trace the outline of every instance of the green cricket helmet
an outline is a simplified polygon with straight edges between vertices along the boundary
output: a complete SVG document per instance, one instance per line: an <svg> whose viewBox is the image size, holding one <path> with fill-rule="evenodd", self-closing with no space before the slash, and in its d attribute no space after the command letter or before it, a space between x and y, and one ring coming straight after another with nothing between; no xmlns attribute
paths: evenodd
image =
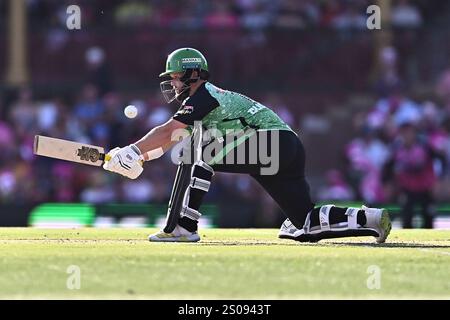
<svg viewBox="0 0 450 320"><path fill-rule="evenodd" d="M171 80L163 81L160 84L161 90L165 99L169 103L176 99L181 102L188 97L189 93L190 84L200 79L207 79L209 74L208 65L207 60L201 52L192 48L180 48L168 55L166 63L166 70L159 75L159 77L165 77L170 76L171 73L184 73L180 79L184 84L180 93L177 94L171 84ZM194 70L198 70L199 77L195 79L191 79L191 75Z"/></svg>
<svg viewBox="0 0 450 320"><path fill-rule="evenodd" d="M195 49L191 48L181 48L176 50L169 54L166 63L166 70L159 75L159 77L169 76L171 73L184 72L188 69L199 69L203 70L208 71L208 65L206 59L203 54L199 51Z"/></svg>

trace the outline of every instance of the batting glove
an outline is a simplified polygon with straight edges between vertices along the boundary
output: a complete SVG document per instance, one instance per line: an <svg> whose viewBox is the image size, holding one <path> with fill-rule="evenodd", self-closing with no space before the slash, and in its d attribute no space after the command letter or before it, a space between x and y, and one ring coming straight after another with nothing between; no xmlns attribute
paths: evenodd
<svg viewBox="0 0 450 320"><path fill-rule="evenodd" d="M128 178L132 179L136 179L143 171L142 162L143 158L139 149L136 145L132 144L123 148L114 148L107 154L106 159L110 158L104 162L103 169L120 174Z"/></svg>

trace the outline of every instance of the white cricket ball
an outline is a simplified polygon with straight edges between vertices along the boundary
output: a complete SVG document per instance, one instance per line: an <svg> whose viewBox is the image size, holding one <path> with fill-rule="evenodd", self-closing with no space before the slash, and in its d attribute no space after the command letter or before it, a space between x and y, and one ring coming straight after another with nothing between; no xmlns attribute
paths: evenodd
<svg viewBox="0 0 450 320"><path fill-rule="evenodd" d="M137 107L133 105L129 105L124 109L124 113L126 117L131 119L136 117L138 113Z"/></svg>

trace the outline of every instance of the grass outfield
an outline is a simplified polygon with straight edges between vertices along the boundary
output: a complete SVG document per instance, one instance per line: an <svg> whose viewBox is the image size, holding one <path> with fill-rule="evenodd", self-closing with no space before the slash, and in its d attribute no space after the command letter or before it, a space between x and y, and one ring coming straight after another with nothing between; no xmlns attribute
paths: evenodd
<svg viewBox="0 0 450 320"><path fill-rule="evenodd" d="M62 229L0 228L0 298L53 299L272 299L361 299L372 298L379 299L404 298L421 299L450 298L450 230L394 230L385 245L374 245L374 238L351 238L322 241L316 244L301 244L293 241L278 239L276 229L207 229L201 231L202 239L200 243L149 243L145 238L154 229ZM66 285L69 275L66 270L73 264L81 269L81 289L69 290ZM378 269L380 276L380 289L369 289L366 283L377 284L375 277Z"/></svg>

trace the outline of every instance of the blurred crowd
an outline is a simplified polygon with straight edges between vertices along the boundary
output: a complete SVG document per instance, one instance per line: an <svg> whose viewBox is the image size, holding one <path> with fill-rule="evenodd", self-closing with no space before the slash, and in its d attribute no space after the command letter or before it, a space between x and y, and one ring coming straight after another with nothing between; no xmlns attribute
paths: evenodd
<svg viewBox="0 0 450 320"><path fill-rule="evenodd" d="M74 56L84 58L84 65L70 63L73 69L82 70L84 83L69 94L47 92L45 96L28 86L18 89L13 96L0 100L0 203L78 202L103 203L111 202L168 203L176 168L169 152L160 159L145 164L144 174L136 181L108 173L98 168L33 156L33 137L38 134L104 146L106 150L134 142L155 126L169 119L177 108L163 102L158 86L138 95L116 88L114 80L128 70L133 62L127 54L125 62L120 59L109 65L106 52L96 44L80 54L76 52ZM435 92L429 99L419 100L412 97L410 88L399 70L399 53L391 46L380 51L379 72L372 91L365 93L376 97L374 105L354 114L353 125L356 134L343 150L348 170L331 170L325 174L326 184L314 187L316 200L362 200L369 204L399 201L407 212L416 202L423 207L424 217L431 217L434 200L449 200L450 118L450 69L442 73L436 84ZM52 45L72 40L81 53L80 38L69 38L68 33L55 31L65 25L67 17L66 7L75 3L82 7L83 24L90 31L106 26L121 29L144 27L151 33L159 28L196 30L241 28L259 31L272 28L303 29L314 27L336 29L366 29L366 9L371 1L361 0L302 0L235 0L213 1L199 0L175 1L153 0L104 0L92 1L28 0L30 27L43 28ZM205 202L227 203L227 207L239 202L241 213L245 205L258 213L259 226L272 225L280 210L266 193L247 176L233 174L216 175ZM275 110L296 132L301 132L301 104L293 92L287 94L274 87L251 97ZM424 25L434 6L423 1L393 0L392 23L398 27L417 28ZM51 69L53 56L50 51L38 57L49 57L40 69L41 60L34 64L35 70L59 73L59 65ZM126 119L122 109L129 104L137 105L140 115L134 119ZM319 77L322 84L334 71L320 65L320 70L309 70L313 76L323 72ZM298 49L283 52L281 60L290 61L303 53ZM215 65L219 79L223 69L234 72L225 58ZM264 60L267 64L264 70L270 72L274 65L263 51L253 58ZM140 58L138 66L144 83L150 76L142 68L150 63ZM219 44L212 46L211 56L221 56L222 49ZM294 71L293 78L286 78L284 83L292 83L303 78ZM247 65L249 51L235 60ZM45 77L46 72L34 72L33 79ZM0 5L0 15L7 13L3 1ZM266 81L249 76L249 83ZM404 217L404 226L411 226L410 217ZM255 62L255 74L262 75ZM246 70L240 67L241 77L245 76ZM425 225L429 227L432 221L425 219ZM314 63L309 60L304 60L306 66ZM311 46L303 45L303 50L308 51ZM346 54L354 50L349 45ZM335 72L335 77L347 80ZM357 81L366 82L363 75ZM324 103L316 102L317 108ZM39 40L36 46L43 47ZM361 66L369 65L364 60Z"/></svg>
<svg viewBox="0 0 450 320"><path fill-rule="evenodd" d="M397 54L395 48L387 47L381 50L380 59L382 71L374 89L379 98L371 109L354 114L353 125L357 136L346 145L345 156L347 163L347 171L345 175L333 169L329 172L327 178L329 185L322 189L320 196L324 199L353 200L360 199L373 204L395 202L402 206L404 228L412 228L412 218L415 206L419 206L424 219L423 226L431 228L436 200L449 200L450 176L448 169L450 162L450 69L443 72L436 84L434 92L428 100L419 101L412 98L397 71Z"/></svg>
<svg viewBox="0 0 450 320"><path fill-rule="evenodd" d="M233 28L260 29L275 27L301 29L301 28L320 27L341 29L350 28L362 29L366 28L366 9L374 1L362 0L226 0L219 1L197 0L100 0L96 1L82 0L77 1L31 0L28 3L31 15L31 22L41 26L43 20L48 21L54 26L65 25L67 5L78 4L83 9L83 23L88 27L105 26L153 27L175 29ZM393 26L402 27L419 27L422 23L422 16L417 4L421 1L398 0L394 2L392 13Z"/></svg>

